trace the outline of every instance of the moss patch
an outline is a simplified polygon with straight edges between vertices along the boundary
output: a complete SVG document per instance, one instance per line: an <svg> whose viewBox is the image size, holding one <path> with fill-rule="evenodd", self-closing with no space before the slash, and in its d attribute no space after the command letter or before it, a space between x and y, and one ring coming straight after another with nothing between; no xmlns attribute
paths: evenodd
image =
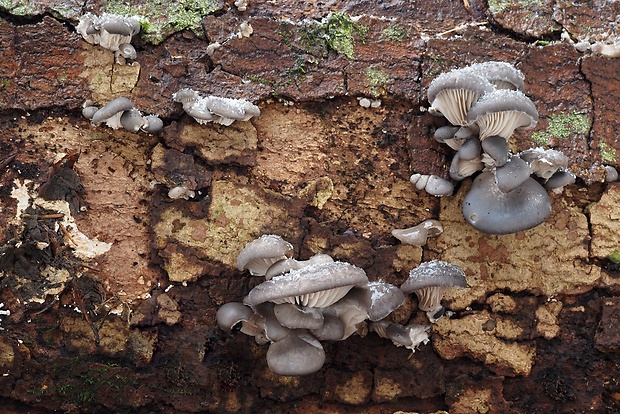
<svg viewBox="0 0 620 414"><path fill-rule="evenodd" d="M552 138L554 138L562 140L567 139L573 134L584 134L588 132L590 128L590 121L586 115L579 113L574 112L570 113L565 113L553 114L549 119L549 124L546 130L533 133L530 138L534 142L539 145L547 145Z"/></svg>
<svg viewBox="0 0 620 414"><path fill-rule="evenodd" d="M173 2L162 0L146 0L141 5L131 6L121 0L108 0L103 8L107 12L125 16L140 16L142 38L154 44L160 43L167 37L173 33L187 29L191 30L199 36L203 35L201 23L204 17L218 10L220 6L218 0L182 0Z"/></svg>
<svg viewBox="0 0 620 414"><path fill-rule="evenodd" d="M614 251L610 254L609 254L607 258L611 261L617 264L620 264L620 252L618 251Z"/></svg>
<svg viewBox="0 0 620 414"><path fill-rule="evenodd" d="M368 28L353 21L349 15L339 12L331 14L327 17L317 24L305 25L300 29L300 35L306 52L317 55L316 50L317 46L323 45L322 49L327 50L333 50L345 56L350 59L354 59L354 49L357 41L364 42Z"/></svg>
<svg viewBox="0 0 620 414"><path fill-rule="evenodd" d="M599 150L602 160L610 164L615 163L618 161L618 155L616 150L605 142L600 140L599 145Z"/></svg>
<svg viewBox="0 0 620 414"><path fill-rule="evenodd" d="M368 67L365 73L368 83L369 88L371 93L374 97L378 97L382 93L384 88L388 83L392 81L391 76L386 72L380 68L376 67Z"/></svg>
<svg viewBox="0 0 620 414"><path fill-rule="evenodd" d="M405 40L410 34L409 30L405 27L400 25L391 25L383 30L381 34L381 38L389 41L400 42Z"/></svg>

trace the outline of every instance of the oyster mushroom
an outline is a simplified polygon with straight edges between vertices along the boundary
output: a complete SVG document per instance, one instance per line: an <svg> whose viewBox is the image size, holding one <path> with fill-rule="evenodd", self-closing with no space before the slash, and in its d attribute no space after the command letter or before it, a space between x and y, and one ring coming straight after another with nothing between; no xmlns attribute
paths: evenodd
<svg viewBox="0 0 620 414"><path fill-rule="evenodd" d="M290 303L282 303L274 305L274 315L281 325L290 329L319 329L322 327L324 319L323 315L319 309L310 307L300 306Z"/></svg>
<svg viewBox="0 0 620 414"><path fill-rule="evenodd" d="M120 97L111 101L92 115L91 122L94 124L98 124L105 122L110 128L117 129L122 126L120 119L124 111L132 110L134 104L128 98Z"/></svg>
<svg viewBox="0 0 620 414"><path fill-rule="evenodd" d="M470 109L484 94L492 92L495 88L490 82L481 76L477 75L467 68L463 68L444 73L436 77L429 86L428 91L428 99L431 104L429 112L434 114L438 113L442 115L453 125L465 126L469 124L467 116Z"/></svg>
<svg viewBox="0 0 620 414"><path fill-rule="evenodd" d="M506 62L494 61L488 61L490 62L477 63L470 65L468 69L485 78L498 89L506 89L524 91L524 76L522 72L518 70L512 65Z"/></svg>
<svg viewBox="0 0 620 414"><path fill-rule="evenodd" d="M426 244L429 237L435 237L439 235L443 232L443 226L440 221L431 219L424 221L417 225L409 228L401 229L396 229L392 231L392 235L398 239L403 243L418 246L423 246Z"/></svg>
<svg viewBox="0 0 620 414"><path fill-rule="evenodd" d="M493 166L500 167L504 165L509 160L510 156L510 150L507 141L503 137L497 136L490 136L481 142L482 150L490 157L491 161L487 162Z"/></svg>
<svg viewBox="0 0 620 414"><path fill-rule="evenodd" d="M241 271L248 269L251 275L256 276L264 276L271 265L281 260L292 256L293 252L293 246L279 235L263 235L255 240L246 244L244 248L240 253L237 259L237 268Z"/></svg>
<svg viewBox="0 0 620 414"><path fill-rule="evenodd" d="M325 352L319 341L313 337L308 333L302 331L292 333L279 341L272 343L267 352L267 362L269 369L277 375L294 376L308 375L319 371L322 367L325 361Z"/></svg>
<svg viewBox="0 0 620 414"><path fill-rule="evenodd" d="M450 288L463 288L467 286L465 274L461 268L448 262L436 260L432 260L421 264L417 267L411 270L408 278L400 287L404 294L415 293L418 298L418 308L422 311L426 312L427 317L431 322L435 322L438 314L441 316L443 308L441 303L444 293Z"/></svg>
<svg viewBox="0 0 620 414"><path fill-rule="evenodd" d="M368 319L372 321L377 321L385 318L404 303L405 299L404 293L396 286L382 281L374 281L368 283L367 288L370 292L370 305L368 308Z"/></svg>
<svg viewBox="0 0 620 414"><path fill-rule="evenodd" d="M327 307L323 311L324 315L333 315L338 317L344 328L344 334L340 340L343 340L355 333L365 336L366 330L365 320L369 318L369 312L372 305L371 292L367 287L356 287L346 294L346 296Z"/></svg>
<svg viewBox="0 0 620 414"><path fill-rule="evenodd" d="M329 255L325 254L316 254L311 257L305 261L301 261L291 258L283 259L271 265L265 274L265 279L268 280L275 276L290 272L292 270L298 270L306 266L319 263L327 263L335 261Z"/></svg>
<svg viewBox="0 0 620 414"><path fill-rule="evenodd" d="M508 140L516 128L527 129L531 129L535 127L538 121L538 112L531 100L520 91L516 91L503 89L499 89L485 95L474 105L470 109L466 116L469 124L477 124L480 129L479 135L481 142L491 136L500 136Z"/></svg>
<svg viewBox="0 0 620 414"><path fill-rule="evenodd" d="M397 346L403 346L413 351L414 352L420 344L427 344L430 340L428 333L430 329L430 325L413 324L409 324L405 326L397 323L392 323L386 320L369 323L369 330L376 333L383 338L389 339Z"/></svg>
<svg viewBox="0 0 620 414"><path fill-rule="evenodd" d="M551 203L548 195L544 188L533 178L529 178L521 185L506 194L497 185L494 174L490 172L482 172L474 181L472 187L464 199L462 208L463 214L467 222L479 231L492 234L509 234L533 228L543 222L549 215L551 211Z"/></svg>
<svg viewBox="0 0 620 414"><path fill-rule="evenodd" d="M248 306L239 302L229 302L231 303L226 303L220 307L216 313L216 322L220 328L227 331L231 331L235 325L243 321L249 320L255 312Z"/></svg>
<svg viewBox="0 0 620 414"><path fill-rule="evenodd" d="M454 185L450 181L435 175L425 175L417 173L410 176L410 181L415 185L418 190L425 190L428 194L439 197L452 195L454 189Z"/></svg>
<svg viewBox="0 0 620 414"><path fill-rule="evenodd" d="M518 157L511 157L509 161L502 166L496 168L495 175L497 186L502 192L507 193L513 190L521 185L530 178L531 170L528 163Z"/></svg>
<svg viewBox="0 0 620 414"><path fill-rule="evenodd" d="M330 263L320 263L304 267L270 279L253 288L244 299L244 303L253 307L261 303L268 301L275 303L292 303L312 307L327 307L344 297L354 286L365 285L368 281L366 274L363 269L345 262L332 262Z"/></svg>
<svg viewBox="0 0 620 414"><path fill-rule="evenodd" d="M528 162L533 174L546 180L547 180L560 169L568 169L568 157L560 151L550 149L532 148L519 153L519 157Z"/></svg>

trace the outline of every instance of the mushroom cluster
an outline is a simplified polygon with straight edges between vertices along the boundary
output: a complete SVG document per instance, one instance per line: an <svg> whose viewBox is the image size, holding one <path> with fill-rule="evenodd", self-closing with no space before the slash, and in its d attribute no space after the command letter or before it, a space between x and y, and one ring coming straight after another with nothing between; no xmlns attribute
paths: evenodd
<svg viewBox="0 0 620 414"><path fill-rule="evenodd" d="M212 122L226 126L231 125L235 120L247 121L254 116L260 116L260 110L257 106L246 100L229 98L214 96L201 97L196 91L189 89L181 89L173 95L174 101L182 104L185 112L201 124Z"/></svg>
<svg viewBox="0 0 620 414"><path fill-rule="evenodd" d="M264 276L266 280L252 289L241 302L226 303L218 309L216 316L218 326L228 332L239 324L241 332L254 337L258 344L270 344L267 354L267 365L277 375L306 375L316 372L323 366L326 356L320 341L341 341L354 334L364 336L369 330L391 340L398 346L404 346L414 351L420 343L427 343L429 326L416 324L402 325L388 321L389 315L406 301L405 293L415 292L420 298L421 310L433 314L428 318L433 322L442 315L441 297L448 286L464 286L464 273L461 280L456 266L448 264L419 266L424 270L413 272L401 288L382 281L369 282L364 270L352 264L334 260L326 254L317 254L304 261L293 259L293 245L276 235L264 235L245 246L238 256L237 266L240 271L248 270L252 276Z"/></svg>
<svg viewBox="0 0 620 414"><path fill-rule="evenodd" d="M132 101L125 97L118 97L99 109L92 101L88 100L84 103L82 113L86 118L90 119L93 124L98 125L105 122L106 125L114 129L123 128L130 132L136 133L141 130L148 133L155 133L160 131L163 127L163 121L158 117L154 115L149 115L145 116L138 110L133 107Z"/></svg>
<svg viewBox="0 0 620 414"><path fill-rule="evenodd" d="M91 13L86 13L80 17L76 30L89 43L98 45L115 53L116 62L120 64L126 64L128 59L132 61L136 59L137 55L135 48L131 45L132 37L140 32L140 23L137 17L127 17L105 13L101 16L97 16Z"/></svg>
<svg viewBox="0 0 620 414"><path fill-rule="evenodd" d="M508 234L532 228L545 221L551 211L551 202L545 189L558 191L575 181L575 175L568 170L568 160L562 153L552 150L533 149L515 155L510 151L509 140L516 129L530 130L538 123L538 112L530 99L524 93L524 75L511 65L504 62L484 62L441 74L430 83L428 90L429 112L438 116L444 116L451 125L438 128L433 135L436 140L449 146L456 151L449 170L450 179L460 181L482 171L474 180L472 187L463 202L463 213L466 221L479 231L494 234ZM414 174L411 179L418 189L427 188L420 185L420 174ZM429 192L434 195L450 195L451 191L446 193Z"/></svg>

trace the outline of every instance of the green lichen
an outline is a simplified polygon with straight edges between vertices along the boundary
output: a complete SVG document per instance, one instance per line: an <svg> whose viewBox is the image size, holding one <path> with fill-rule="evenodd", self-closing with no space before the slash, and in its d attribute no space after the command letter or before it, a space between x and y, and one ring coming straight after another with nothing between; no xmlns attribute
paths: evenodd
<svg viewBox="0 0 620 414"><path fill-rule="evenodd" d="M368 29L367 27L356 23L346 13L337 12L331 14L318 24L311 24L302 26L299 30L303 46L306 52L318 56L326 54L320 51L334 50L350 59L354 59L354 50L357 39L363 43ZM288 38L290 43L290 34Z"/></svg>
<svg viewBox="0 0 620 414"><path fill-rule="evenodd" d="M544 131L540 131L532 134L530 138L532 141L539 145L547 145L552 138L563 140L567 139L573 134L584 134L588 132L590 128L590 121L587 116L587 115L575 112L570 113L564 113L552 114L549 119L548 128Z"/></svg>
<svg viewBox="0 0 620 414"><path fill-rule="evenodd" d="M535 6L542 6L542 0L516 0L518 1L510 0L489 0L488 3L489 11L494 14L499 13L504 11L508 8L513 5L518 5L518 8L524 9L528 9Z"/></svg>
<svg viewBox="0 0 620 414"><path fill-rule="evenodd" d="M178 1L148 0L139 5L131 6L121 0L108 0L104 7L105 12L126 16L136 16L140 17L141 36L146 40L154 44L160 43L168 36L176 32L187 29L191 30L198 36L204 36L201 24L203 18L219 9L218 0L182 0Z"/></svg>
<svg viewBox="0 0 620 414"><path fill-rule="evenodd" d="M392 81L391 76L386 72L380 68L376 67L368 67L365 72L365 74L371 94L375 97L380 96L386 85Z"/></svg>
<svg viewBox="0 0 620 414"><path fill-rule="evenodd" d="M620 252L618 251L614 251L608 255L607 258L611 261L617 264L620 264Z"/></svg>
<svg viewBox="0 0 620 414"><path fill-rule="evenodd" d="M599 152L603 161L611 164L615 164L618 160L618 155L616 150L605 142L600 140L599 145Z"/></svg>
<svg viewBox="0 0 620 414"><path fill-rule="evenodd" d="M409 30L401 25L391 25L383 30L381 34L382 38L390 41L399 42L404 41L410 34Z"/></svg>

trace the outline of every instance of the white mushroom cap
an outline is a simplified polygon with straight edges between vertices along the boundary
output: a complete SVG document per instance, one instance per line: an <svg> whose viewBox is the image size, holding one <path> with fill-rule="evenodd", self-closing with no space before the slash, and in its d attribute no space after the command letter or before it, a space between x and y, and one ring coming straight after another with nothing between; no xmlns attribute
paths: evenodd
<svg viewBox="0 0 620 414"><path fill-rule="evenodd" d="M518 70L512 65L506 62L492 61L472 64L468 68L472 71L487 79L491 83L498 89L507 89L523 91L524 89L524 76L522 72Z"/></svg>
<svg viewBox="0 0 620 414"><path fill-rule="evenodd" d="M418 190L425 190L428 194L433 195L438 197L443 196L451 196L454 190L454 185L449 181L435 175L425 175L417 173L410 176L410 181L415 185Z"/></svg>
<svg viewBox="0 0 620 414"><path fill-rule="evenodd" d="M286 258L292 256L294 246L277 235L262 235L262 236L247 244L240 253L237 259L237 268L242 271L248 269L253 276L264 276L271 265L278 261Z"/></svg>
<svg viewBox="0 0 620 414"><path fill-rule="evenodd" d="M489 81L465 68L463 69L457 69L437 76L431 83L428 90L428 99L431 104L430 112L438 112L445 116L451 124L462 126L468 124L467 115L471 107L479 100L481 96L494 90L494 86Z"/></svg>
<svg viewBox="0 0 620 414"><path fill-rule="evenodd" d="M293 270L298 270L306 266L319 263L327 263L335 261L329 255L325 254L316 254L311 257L305 261L299 261L295 259L291 258L287 258L279 261L270 266L265 275L265 279L268 280L275 276L281 275L289 272Z"/></svg>
<svg viewBox="0 0 620 414"><path fill-rule="evenodd" d="M325 361L325 352L319 341L307 333L301 332L294 332L281 340L270 345L267 355L267 361L269 369L279 375L295 376L308 375L319 371L322 367Z"/></svg>
<svg viewBox="0 0 620 414"><path fill-rule="evenodd" d="M485 95L474 105L473 105L467 114L467 122L471 124L475 123L479 126L480 130L479 136L481 141L490 136L500 136L508 140L516 128L531 129L535 127L538 121L538 112L530 99L519 91L499 89Z"/></svg>
<svg viewBox="0 0 620 414"><path fill-rule="evenodd" d="M424 221L417 225L409 228L401 229L396 229L392 231L392 235L398 239L403 243L418 246L424 246L427 242L428 237L435 237L439 235L443 232L443 225L437 220L430 219Z"/></svg>
<svg viewBox="0 0 620 414"><path fill-rule="evenodd" d="M313 307L327 307L339 300L350 290L355 286L367 284L368 280L364 270L351 264L343 262L333 262L331 263L320 263L304 267L276 277L262 283L251 290L244 300L245 303L253 307L268 300L275 303L291 303Z"/></svg>

